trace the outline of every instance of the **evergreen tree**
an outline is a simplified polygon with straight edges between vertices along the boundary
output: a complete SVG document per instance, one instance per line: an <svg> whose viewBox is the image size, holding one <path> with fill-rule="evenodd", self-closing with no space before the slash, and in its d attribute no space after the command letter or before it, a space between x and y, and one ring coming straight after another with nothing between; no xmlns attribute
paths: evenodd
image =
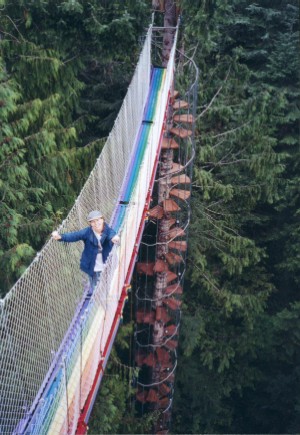
<svg viewBox="0 0 300 435"><path fill-rule="evenodd" d="M15 114L19 95L16 84L8 78L1 58L0 71L0 109L1 117L0 148L0 165L1 169L0 192L1 199L0 208L0 241L1 275L2 287L7 288L11 283L11 273L15 274L23 271L20 268L20 262L30 260L34 252L29 243L18 243L18 232L21 225L23 228L31 223L25 217L33 211L36 211L35 200L41 201L42 189L31 187L27 164L24 158L26 150L24 142L19 136L14 126L10 121L11 117ZM4 294L1 292L0 297Z"/></svg>
<svg viewBox="0 0 300 435"><path fill-rule="evenodd" d="M175 432L256 433L260 423L266 433L273 432L272 412L277 414L283 430L288 431L291 427L284 418L286 407L282 402L267 415L255 407L256 418L252 425L250 418L243 420L243 415L254 412L252 405L259 396L266 407L267 396L260 395L265 387L270 389L275 376L284 366L276 363L276 348L273 340L270 345L274 371L266 372L266 338L274 333L273 311L289 310L288 303L300 297L293 291L288 295L279 288L274 258L279 258L270 251L274 243L281 254L286 245L287 227L281 224L275 211L284 210L285 217L290 215L296 227L295 208L290 206L282 192L290 191L296 180L285 164L291 159L291 148L296 145L296 124L298 91L294 84L297 78L298 58L296 54L297 5L283 2L251 5L247 2L186 2L184 14L186 42L200 68L202 76L200 86L198 128L201 133L195 170L193 197L193 221L190 242L190 273L186 293L186 306L182 330L182 353L176 392L174 428ZM281 278L289 288L299 273L299 262L292 261L290 268L295 274L293 278L284 264L277 261L278 268L284 268L287 279ZM286 396L285 385L277 376L275 390ZM291 419L296 422L300 412L294 406ZM296 359L290 359L289 365L297 373ZM281 68L283 64L288 65L286 71ZM294 313L290 317L295 320L298 315ZM300 163L293 160L295 167ZM294 374L289 381L296 379ZM297 244L293 245L297 253Z"/></svg>
<svg viewBox="0 0 300 435"><path fill-rule="evenodd" d="M51 49L39 46L35 41L26 39L26 18L20 23L16 16L3 15L2 20L4 38L1 43L2 55L5 62L6 73L14 82L18 91L18 99L14 99L14 105L7 113L8 133L5 141L13 144L18 137L19 148L13 155L18 161L19 167L14 164L10 170L10 175L14 171L14 187L18 200L10 201L10 214L14 223L14 239L3 240L4 250L1 260L3 277L1 288L2 293L8 290L14 281L23 271L34 250L38 249L53 224L53 200L59 193L65 206L67 196L72 192L60 174L67 173L69 163L67 150L74 146L77 131L71 124L70 111L73 107L72 99L74 92L82 86L70 68L65 69L58 53ZM26 256L19 247L26 247ZM31 193L21 197L24 190ZM18 15L18 7L14 12ZM21 172L22 177L17 174Z"/></svg>
<svg viewBox="0 0 300 435"><path fill-rule="evenodd" d="M120 1L108 2L90 1L48 1L18 0L14 2L4 1L1 18L1 51L4 71L9 81L13 82L19 98L13 97L14 107L7 112L6 121L10 130L9 134L3 133L7 141L11 141L10 133L18 138L20 151L17 156L20 168L13 167L15 171L22 172L22 176L15 176L14 189L19 192L31 188L30 196L24 196L22 204L16 202L10 207L15 237L8 243L4 229L1 235L1 295L6 292L27 266L35 251L41 247L54 225L67 213L95 162L104 142L101 138L108 132L119 108L132 72L138 52L137 36L142 29L146 16L145 2ZM11 151L3 149L3 163ZM125 50L130 44L133 49ZM17 246L25 246L22 251Z"/></svg>

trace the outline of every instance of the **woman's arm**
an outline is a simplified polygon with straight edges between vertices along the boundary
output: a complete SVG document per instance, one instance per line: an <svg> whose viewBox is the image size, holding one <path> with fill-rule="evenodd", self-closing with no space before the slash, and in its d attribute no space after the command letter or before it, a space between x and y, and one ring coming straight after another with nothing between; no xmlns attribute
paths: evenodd
<svg viewBox="0 0 300 435"><path fill-rule="evenodd" d="M111 242L115 244L119 244L120 242L120 237L116 234L111 240Z"/></svg>
<svg viewBox="0 0 300 435"><path fill-rule="evenodd" d="M85 240L86 236L86 228L79 231L72 232L63 234L60 234L56 231L52 232L52 238L55 240L66 242L76 242L80 240Z"/></svg>
<svg viewBox="0 0 300 435"><path fill-rule="evenodd" d="M107 225L108 235L107 233L108 238L111 242L115 244L119 244L120 242L120 238L112 228Z"/></svg>
<svg viewBox="0 0 300 435"><path fill-rule="evenodd" d="M57 232L59 231L53 231L51 235L54 240L61 240L61 235Z"/></svg>

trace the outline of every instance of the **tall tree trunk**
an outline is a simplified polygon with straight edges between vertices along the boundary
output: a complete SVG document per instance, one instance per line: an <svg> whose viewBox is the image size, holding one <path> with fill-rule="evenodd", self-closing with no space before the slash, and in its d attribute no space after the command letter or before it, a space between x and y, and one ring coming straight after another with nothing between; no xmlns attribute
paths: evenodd
<svg viewBox="0 0 300 435"><path fill-rule="evenodd" d="M165 29L164 31L162 56L163 66L166 67L169 59L170 52L173 42L175 31L175 29L170 28L176 26L176 2L173 0L165 0L165 6L164 25Z"/></svg>

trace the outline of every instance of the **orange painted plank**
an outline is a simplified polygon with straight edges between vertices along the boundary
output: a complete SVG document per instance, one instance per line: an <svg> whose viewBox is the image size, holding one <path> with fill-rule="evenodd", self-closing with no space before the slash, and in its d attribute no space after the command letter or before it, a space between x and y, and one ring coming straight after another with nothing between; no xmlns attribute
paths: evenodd
<svg viewBox="0 0 300 435"><path fill-rule="evenodd" d="M180 189L173 189L170 191L170 195L177 197L183 200L185 200L189 198L191 194L191 192L186 190Z"/></svg>
<svg viewBox="0 0 300 435"><path fill-rule="evenodd" d="M173 116L173 121L179 123L187 123L192 124L195 120L192 114L177 114Z"/></svg>
<svg viewBox="0 0 300 435"><path fill-rule="evenodd" d="M152 366L153 367L156 363L157 360L154 354L152 353L151 353L143 360L143 364L145 364L149 366Z"/></svg>
<svg viewBox="0 0 300 435"><path fill-rule="evenodd" d="M149 312L142 310L138 310L136 313L136 319L137 323L145 323L154 324L155 318L155 312L153 311Z"/></svg>
<svg viewBox="0 0 300 435"><path fill-rule="evenodd" d="M180 236L184 236L186 234L184 230L184 229L177 227L176 227L172 229L168 232L168 239L170 240Z"/></svg>
<svg viewBox="0 0 300 435"><path fill-rule="evenodd" d="M179 308L181 306L182 302L183 301L172 298L168 298L163 300L163 303L169 307L170 309L175 310Z"/></svg>
<svg viewBox="0 0 300 435"><path fill-rule="evenodd" d="M159 385L159 394L162 396L166 396L171 390L171 388L164 383L163 383Z"/></svg>
<svg viewBox="0 0 300 435"><path fill-rule="evenodd" d="M157 260L155 263L154 269L153 269L155 273L165 272L169 270L168 265L168 263L163 260Z"/></svg>
<svg viewBox="0 0 300 435"><path fill-rule="evenodd" d="M171 178L171 183L174 184L190 184L191 182L190 178L186 175L184 174L180 174L182 175L177 175Z"/></svg>
<svg viewBox="0 0 300 435"><path fill-rule="evenodd" d="M174 280L178 278L177 274L174 273L170 271L168 272L167 273L167 283L169 283Z"/></svg>
<svg viewBox="0 0 300 435"><path fill-rule="evenodd" d="M172 168L166 173L168 174L172 174L178 172L179 172L184 169L184 166L181 165L177 163L173 163L172 166Z"/></svg>
<svg viewBox="0 0 300 435"><path fill-rule="evenodd" d="M178 341L176 340L170 340L166 342L164 346L171 350L173 350L177 348L178 346Z"/></svg>
<svg viewBox="0 0 300 435"><path fill-rule="evenodd" d="M167 287L165 291L165 293L166 295L177 294L179 295L183 293L183 291L182 286L181 286L177 283Z"/></svg>
<svg viewBox="0 0 300 435"><path fill-rule="evenodd" d="M164 137L162 141L162 149L178 149L179 147L179 145L174 138L168 138Z"/></svg>
<svg viewBox="0 0 300 435"><path fill-rule="evenodd" d="M179 255L172 252L170 252L165 255L166 259L170 266L171 265L175 265L180 263L183 262L183 258Z"/></svg>
<svg viewBox="0 0 300 435"><path fill-rule="evenodd" d="M180 109L185 109L189 107L189 103L183 100L179 100L175 101L173 105L173 109L177 110Z"/></svg>
<svg viewBox="0 0 300 435"><path fill-rule="evenodd" d="M192 134L192 130L190 130L183 128L179 128L175 127L171 129L170 128L170 132L176 136L181 137L179 138L184 139L191 136Z"/></svg>
<svg viewBox="0 0 300 435"><path fill-rule="evenodd" d="M185 241L171 241L169 244L169 248L178 250L182 252L185 252L187 249L187 242Z"/></svg>
<svg viewBox="0 0 300 435"><path fill-rule="evenodd" d="M172 325L167 326L164 331L166 336L171 336L175 334L176 332L177 334L177 326L174 324L170 324Z"/></svg>
<svg viewBox="0 0 300 435"><path fill-rule="evenodd" d="M170 362L171 360L171 358L169 352L165 349L161 347L159 349L159 346L156 350L157 358L159 362Z"/></svg>
<svg viewBox="0 0 300 435"><path fill-rule="evenodd" d="M154 274L153 268L155 263L153 262L149 263L145 263L139 262L141 263L137 263L136 267L137 273L143 273L149 276L153 276Z"/></svg>
<svg viewBox="0 0 300 435"><path fill-rule="evenodd" d="M150 389L147 396L147 402L159 402L158 392L156 390L152 389Z"/></svg>
<svg viewBox="0 0 300 435"><path fill-rule="evenodd" d="M165 212L172 212L181 210L181 209L174 200L170 199L167 199L163 201L163 208Z"/></svg>

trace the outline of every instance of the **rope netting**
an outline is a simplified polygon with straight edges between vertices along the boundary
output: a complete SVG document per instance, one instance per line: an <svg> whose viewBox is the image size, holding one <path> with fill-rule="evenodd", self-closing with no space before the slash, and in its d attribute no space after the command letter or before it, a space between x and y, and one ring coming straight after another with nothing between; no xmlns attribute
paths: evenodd
<svg viewBox="0 0 300 435"><path fill-rule="evenodd" d="M118 229L121 241L120 246L114 247L102 273L100 282L90 300L84 297L88 291L87 277L79 269L79 261L83 246L82 242L66 244L50 240L44 247L24 274L0 303L0 433L6 434L13 433L39 434L48 433L75 433L79 416L94 382L99 362L102 358L104 367L116 330L112 328L120 297L126 281L139 230L154 171L174 69L175 42L167 69L164 73L157 101L156 111L148 133L146 146L132 193L128 204L119 206L120 194L128 177L128 169L132 160L148 94L151 74L151 38L153 29L150 28L131 83L113 128L91 174L66 219L58 229L60 233L75 231L86 226L86 216L92 209L100 209L108 222L113 222L117 207L125 209L123 222Z"/></svg>
<svg viewBox="0 0 300 435"><path fill-rule="evenodd" d="M44 381L45 377L55 360L59 349L81 300L86 277L79 269L79 261L82 250L82 243L63 244L50 240L38 254L35 259L24 274L0 303L0 433L12 433L21 418L28 412ZM151 67L150 60L151 28L148 33L130 86L112 130L97 162L68 216L59 229L60 232L74 231L86 226L86 214L93 209L100 209L109 222L119 195L139 125L140 125L148 91ZM109 266L103 274L108 274Z"/></svg>

